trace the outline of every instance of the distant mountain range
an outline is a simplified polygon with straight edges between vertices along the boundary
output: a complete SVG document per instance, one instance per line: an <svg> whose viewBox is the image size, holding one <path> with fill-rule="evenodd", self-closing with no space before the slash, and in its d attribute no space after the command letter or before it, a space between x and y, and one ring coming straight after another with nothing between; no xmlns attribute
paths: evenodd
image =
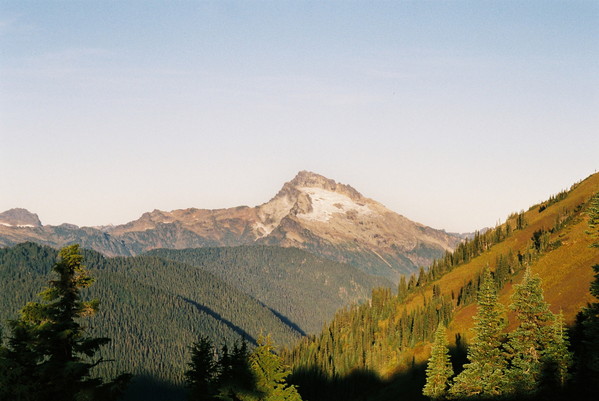
<svg viewBox="0 0 599 401"><path fill-rule="evenodd" d="M169 212L157 210L143 214L139 219L122 225L97 227L80 227L69 224L54 226L42 225L37 215L22 209L12 209L0 214L0 246L9 246L28 241L56 247L76 243L109 256L129 256L160 248L177 249L248 245L273 245L299 248L329 259L351 264L368 273L398 281L400 275L413 273L421 266L425 266L448 250L452 250L463 239L462 235L449 233L416 223L388 209L380 203L365 197L349 185L344 185L314 173L302 171L292 180L286 183L274 198L264 204L254 207L242 206L233 208L208 210L194 208L175 210Z"/></svg>

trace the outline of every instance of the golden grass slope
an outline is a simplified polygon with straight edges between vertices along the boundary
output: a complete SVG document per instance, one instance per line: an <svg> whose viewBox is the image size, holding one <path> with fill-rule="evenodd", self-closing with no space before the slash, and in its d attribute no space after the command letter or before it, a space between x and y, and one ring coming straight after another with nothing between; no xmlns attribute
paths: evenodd
<svg viewBox="0 0 599 401"><path fill-rule="evenodd" d="M572 212L579 209L572 220L563 228L551 234L550 242L561 241L561 246L543 254L530 265L532 272L539 275L542 279L545 298L554 314L563 311L567 323L572 324L579 310L593 299L589 292L589 285L593 278L592 266L599 263L599 249L590 247L592 242L590 236L585 233L589 229L586 208L590 199L599 189L599 172L574 185L566 198L551 205L539 213L540 204L532 207L524 214L527 225L524 229L516 231L504 241L495 245L468 263L457 267L423 289L424 294L420 292L411 295L405 302L406 309L411 310L423 303L423 296L432 297L432 284L440 285L442 294L457 294L462 287L488 266L493 270L499 255L507 255L510 250L515 254L519 252L524 254L530 245L530 240L534 232L541 229L548 230L555 226L556 220L568 211ZM476 311L476 305L472 304L457 309L453 322L448 326L448 338L455 345L455 334L460 333L468 340L473 323L472 317ZM513 284L520 281L522 273L511 280L500 292L500 302L507 306L510 302ZM409 353L414 356L416 362L425 362L429 355L430 344L422 344ZM513 316L508 316L510 323L509 329L513 328L514 322ZM513 219L507 219L511 226L515 226ZM387 373L402 366L388 369Z"/></svg>

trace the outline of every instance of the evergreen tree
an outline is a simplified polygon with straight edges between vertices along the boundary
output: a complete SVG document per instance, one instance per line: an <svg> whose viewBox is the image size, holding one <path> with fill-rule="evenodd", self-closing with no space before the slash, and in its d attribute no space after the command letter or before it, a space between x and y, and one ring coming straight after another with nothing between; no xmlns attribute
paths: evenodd
<svg viewBox="0 0 599 401"><path fill-rule="evenodd" d="M31 401L44 400L44 386L37 369L38 364L40 361L40 356L34 348L35 340L32 328L19 321L10 322L12 334L8 339L8 343L6 347L0 345L0 400Z"/></svg>
<svg viewBox="0 0 599 401"><path fill-rule="evenodd" d="M226 345L223 346L223 352L218 364L219 377L217 381L218 391L218 399L227 400L252 399L256 397L256 387L254 375L249 364L249 354L246 341L242 341L241 345L235 343L233 349L230 354Z"/></svg>
<svg viewBox="0 0 599 401"><path fill-rule="evenodd" d="M197 342L192 345L191 350L191 362L188 364L189 370L185 372L185 379L189 392L189 400L207 401L214 400L215 389L213 388L217 372L217 368L214 357L215 351L211 342L208 337L202 336Z"/></svg>
<svg viewBox="0 0 599 401"><path fill-rule="evenodd" d="M441 399L445 397L448 386L449 379L453 374L453 369L451 365L449 354L448 343L446 336L446 328L440 323L435 334L435 339L432 347L431 356L428 362L426 373L426 383L423 389L423 394L434 400Z"/></svg>
<svg viewBox="0 0 599 401"><path fill-rule="evenodd" d="M219 361L218 362L217 371L218 373L217 384L220 389L228 387L230 382L232 382L234 379L232 371L232 366L231 357L229 353L227 344L225 342L221 348Z"/></svg>
<svg viewBox="0 0 599 401"><path fill-rule="evenodd" d="M581 336L578 346L578 350L576 371L578 386L584 389L590 395L594 397L599 397L599 382L597 379L599 376L599 302L594 302L582 309L578 316L578 326ZM593 266L595 280L591 284L591 292L599 301L599 263Z"/></svg>
<svg viewBox="0 0 599 401"><path fill-rule="evenodd" d="M234 377L237 388L242 389L249 391L255 388L255 379L250 368L249 361L249 353L246 340L242 340L241 344L235 343L234 345L232 354L230 359L232 376Z"/></svg>
<svg viewBox="0 0 599 401"><path fill-rule="evenodd" d="M278 401L301 401L301 397L294 385L289 385L286 381L287 376L290 374L290 370L284 365L281 358L274 353L274 347L271 341L270 337L262 337L258 339L258 346L250 356L250 367L256 379L256 386L260 395L257 399L253 396L245 398L243 400Z"/></svg>
<svg viewBox="0 0 599 401"><path fill-rule="evenodd" d="M8 346L0 350L0 399L39 401L51 400L72 401L84 399L110 400L116 397L123 391L131 375L121 375L112 382L104 383L101 378L91 378L91 369L103 361L101 358L92 359L100 347L108 343L110 339L85 337L85 331L78 320L82 318L91 316L97 311L98 301L81 301L81 291L92 284L93 280L82 264L83 257L77 244L62 249L59 254L59 261L53 266L53 271L58 274L58 279L50 281L49 287L39 294L44 303L30 302L22 309L20 318L9 322L9 326L12 334L8 340Z"/></svg>
<svg viewBox="0 0 599 401"><path fill-rule="evenodd" d="M517 215L516 224L516 229L520 230L526 227L526 222L523 211L522 211Z"/></svg>
<svg viewBox="0 0 599 401"><path fill-rule="evenodd" d="M249 355L246 342L235 343L231 353L226 343L222 345L220 359L216 360L216 351L211 341L206 337L201 337L191 348L192 354L191 361L188 365L190 369L185 372L185 378L189 393L189 399L206 401L221 400L231 401L248 400L258 400L260 393L256 391L255 379L249 365Z"/></svg>
<svg viewBox="0 0 599 401"><path fill-rule="evenodd" d="M511 358L509 373L510 381L512 387L511 391L522 394L528 394L537 392L543 370L544 356L552 340L552 324L554 317L544 299L541 284L541 278L531 275L530 269L527 269L522 282L515 287L510 308L515 311L519 323L516 329L510 333L507 347Z"/></svg>
<svg viewBox="0 0 599 401"><path fill-rule="evenodd" d="M572 356L568 349L569 347L569 341L567 331L564 320L563 314L559 313L555 318L550 333L550 341L543 358L545 378L546 385L550 390L557 386L558 388L563 389L570 376L569 372L572 362Z"/></svg>
<svg viewBox="0 0 599 401"><path fill-rule="evenodd" d="M398 299L400 302L404 300L405 300L406 297L408 293L408 287L405 275L402 275L398 286Z"/></svg>
<svg viewBox="0 0 599 401"><path fill-rule="evenodd" d="M416 287L417 281L415 274L411 274L408 283L408 291L410 291L414 289Z"/></svg>
<svg viewBox="0 0 599 401"><path fill-rule="evenodd" d="M419 272L416 286L421 287L425 285L428 281L427 273L426 272L423 266L422 265L419 269Z"/></svg>
<svg viewBox="0 0 599 401"><path fill-rule="evenodd" d="M597 379L599 376L599 302L593 302L586 307L579 313L578 320L579 329L581 332L581 336L577 361L577 377L578 385L586 390L586 393L596 398L599 397L599 382ZM589 226L590 230L587 232L593 240L592 247L599 247L599 191L593 196L588 210L589 218ZM591 283L590 288L590 293L599 301L599 264L595 264L592 268L594 272L594 279Z"/></svg>
<svg viewBox="0 0 599 401"><path fill-rule="evenodd" d="M590 204L588 210L589 222L588 220L589 229L588 233L594 241L593 247L599 247L599 191L591 199Z"/></svg>
<svg viewBox="0 0 599 401"><path fill-rule="evenodd" d="M449 392L451 397L456 398L481 397L496 397L505 393L507 381L506 374L507 362L502 349L503 330L505 326L504 311L497 299L495 284L490 272L488 270L483 273L483 278L478 295L478 309L474 318L473 337L472 342L468 349L468 363L464 365L464 369L454 380Z"/></svg>

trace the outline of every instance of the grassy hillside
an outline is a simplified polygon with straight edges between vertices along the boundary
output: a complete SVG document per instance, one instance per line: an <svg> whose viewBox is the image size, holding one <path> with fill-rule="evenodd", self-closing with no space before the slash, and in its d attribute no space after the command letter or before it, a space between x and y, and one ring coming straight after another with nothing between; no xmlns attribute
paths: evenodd
<svg viewBox="0 0 599 401"><path fill-rule="evenodd" d="M347 305L367 300L373 288L391 284L385 279L369 275L352 266L324 259L295 248L283 248L272 246L241 246L239 247L209 248L178 250L162 249L148 252L147 254L181 262L199 267L216 275L228 283L242 290L274 310L306 333L318 333L322 328L324 323L332 318L337 310Z"/></svg>
<svg viewBox="0 0 599 401"><path fill-rule="evenodd" d="M86 251L84 262L96 280L86 296L100 300L100 313L91 320L91 332L97 335L111 337L112 341L103 351L104 357L116 362L102 365L103 373L112 375L122 370L137 374L129 399L178 399L171 385L180 383L189 358L188 347L201 335L208 335L216 345L246 338L251 344L262 333L271 333L276 343L285 344L299 338L299 333L261 303L233 286L197 267L149 256L106 258L95 252ZM9 319L16 317L18 312L28 301L37 300L36 294L44 288L50 278L50 270L56 259L57 251L51 248L28 243L0 250L0 318L3 324Z"/></svg>
<svg viewBox="0 0 599 401"><path fill-rule="evenodd" d="M321 334L302 340L298 346L285 353L287 360L294 365L296 383L305 386L304 398L313 399L390 400L396 398L399 393L410 399L422 398L423 371L430 352L430 341L439 321L447 324L455 364L464 361L464 344L469 340L479 279L484 268L488 267L495 272L495 279L500 289L500 301L505 305L509 304L513 285L521 280L524 269L528 267L542 278L545 297L553 312L563 311L567 322L571 324L580 308L590 301L589 285L593 277L591 266L599 262L599 250L590 247L591 238L585 233L588 229L586 209L592 196L599 191L599 174L595 174L545 202L510 216L505 223L486 233L479 235L443 258L402 287L401 282L397 296L384 288L374 292L370 303L341 310ZM349 383L362 388L346 391ZM321 393L308 391L317 386ZM511 327L515 324L513 317L509 315Z"/></svg>
<svg viewBox="0 0 599 401"><path fill-rule="evenodd" d="M507 255L510 251L524 255L531 249L533 235L540 230L548 232L558 226L562 226L548 235L548 242L555 244L555 248L543 252L529 264L532 271L542 278L545 298L555 314L562 310L568 323L573 323L576 313L592 299L588 289L593 277L591 266L599 262L599 251L590 247L592 240L590 236L585 234L588 229L586 209L589 200L599 189L599 174L594 174L573 187L564 198L550 205L546 202L531 207L523 214L527 225L523 229L470 262L458 267L445 275L435 283L447 294L456 293L473 277L480 273L485 266L495 269L499 255ZM456 310L455 319L449 327L449 334L462 333L468 337L475 305ZM500 292L500 301L507 306L512 290L512 284L520 281L522 272L511 277L510 281ZM408 301L408 306L414 306L420 302L415 294ZM426 295L432 293L432 285L422 291ZM556 222L568 220L563 226Z"/></svg>

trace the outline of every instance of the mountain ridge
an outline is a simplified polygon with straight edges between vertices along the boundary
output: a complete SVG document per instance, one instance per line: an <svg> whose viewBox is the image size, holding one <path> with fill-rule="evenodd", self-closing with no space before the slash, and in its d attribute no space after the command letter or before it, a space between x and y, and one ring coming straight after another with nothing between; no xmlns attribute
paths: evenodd
<svg viewBox="0 0 599 401"><path fill-rule="evenodd" d="M455 247L463 239L459 236L414 222L372 199L366 197L349 185L342 184L318 174L303 170L283 185L274 197L261 205L216 209L189 208L164 211L156 209L143 214L137 219L121 225L98 227L79 227L70 225L29 227L19 230L11 226L0 226L0 246L8 246L28 240L57 247L76 242L110 256L129 256L160 248L177 249L249 245L274 245L304 249L321 256L352 265L366 272L395 281L403 274L409 274Z"/></svg>

